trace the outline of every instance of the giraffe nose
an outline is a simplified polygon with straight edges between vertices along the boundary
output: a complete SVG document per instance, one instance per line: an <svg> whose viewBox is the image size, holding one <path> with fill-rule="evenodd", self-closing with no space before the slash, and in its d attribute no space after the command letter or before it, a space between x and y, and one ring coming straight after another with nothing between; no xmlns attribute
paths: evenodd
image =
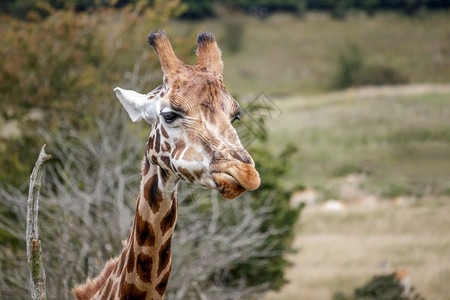
<svg viewBox="0 0 450 300"><path fill-rule="evenodd" d="M261 182L259 174L254 165L254 161L245 149L241 149L237 150L233 149L234 150L222 151L224 150L215 153L213 161L213 169L215 174L228 174L235 183L231 185L237 184L237 188L243 189L240 193L244 192L246 190L254 190L258 188ZM228 177L224 177L216 175L217 178L221 177L221 181L224 181Z"/></svg>
<svg viewBox="0 0 450 300"><path fill-rule="evenodd" d="M245 190L254 190L258 188L261 182L260 177L258 172L252 164L246 163L237 163L230 168L227 173L231 175Z"/></svg>
<svg viewBox="0 0 450 300"><path fill-rule="evenodd" d="M252 165L240 162L242 163L235 163L231 166L222 170L221 172L214 172L212 176L218 190L221 196L226 199L231 199L235 198L243 193L248 190L254 190L259 187L260 183L260 179L259 174L256 170Z"/></svg>

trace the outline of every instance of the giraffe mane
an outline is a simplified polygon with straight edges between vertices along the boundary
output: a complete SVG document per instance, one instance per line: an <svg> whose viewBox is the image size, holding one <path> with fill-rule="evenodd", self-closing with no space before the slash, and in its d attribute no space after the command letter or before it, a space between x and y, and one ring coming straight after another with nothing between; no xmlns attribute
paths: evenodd
<svg viewBox="0 0 450 300"><path fill-rule="evenodd" d="M80 284L75 286L72 290L72 294L74 295L77 300L90 300L96 293L100 288L102 288L106 281L107 280L117 264L119 258L115 258L110 260L106 263L105 267L101 273L97 277L92 280L89 277L84 284Z"/></svg>

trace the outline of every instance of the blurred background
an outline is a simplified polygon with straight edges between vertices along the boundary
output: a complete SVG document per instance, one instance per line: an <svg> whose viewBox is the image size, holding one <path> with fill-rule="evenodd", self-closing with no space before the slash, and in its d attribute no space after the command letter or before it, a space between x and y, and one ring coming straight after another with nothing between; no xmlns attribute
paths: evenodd
<svg viewBox="0 0 450 300"><path fill-rule="evenodd" d="M145 42L149 30L161 28L167 31L177 55L187 64L195 64L196 35L202 31L213 31L223 52L224 80L228 90L240 103L244 113L236 128L253 158L262 177L261 188L234 201L225 201L212 192L181 186L179 218L173 242L173 266L166 299L334 299L450 299L450 85L450 1L446 0L210 0L141 0L42 0L5 0L0 3L0 271L0 299L29 299L29 277L25 249L26 201L29 177L43 143L54 158L45 168L40 207L40 228L49 299L71 299L70 290L74 285L98 274L108 259L118 254L132 224L140 176L140 161L150 129L146 124L131 124L112 92L115 85L145 93L162 83L158 58Z"/></svg>

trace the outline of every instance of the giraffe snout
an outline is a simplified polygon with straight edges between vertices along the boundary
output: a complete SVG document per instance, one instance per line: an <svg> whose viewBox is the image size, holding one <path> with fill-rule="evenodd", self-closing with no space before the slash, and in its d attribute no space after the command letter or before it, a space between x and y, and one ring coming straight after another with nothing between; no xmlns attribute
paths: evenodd
<svg viewBox="0 0 450 300"><path fill-rule="evenodd" d="M244 189L249 190L254 190L258 188L260 184L261 180L258 172L252 164L246 163L238 163L232 166L228 172Z"/></svg>
<svg viewBox="0 0 450 300"><path fill-rule="evenodd" d="M235 161L231 163L226 163L220 166L213 174L213 179L222 197L227 199L231 199L235 198L241 194L248 190L254 190L258 188L261 182L260 177L258 172L252 164L241 162L243 161Z"/></svg>

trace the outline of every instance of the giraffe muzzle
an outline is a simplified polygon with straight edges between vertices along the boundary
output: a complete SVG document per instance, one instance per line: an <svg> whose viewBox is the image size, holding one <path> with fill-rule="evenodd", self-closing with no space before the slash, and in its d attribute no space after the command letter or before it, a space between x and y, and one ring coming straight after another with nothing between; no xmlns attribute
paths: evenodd
<svg viewBox="0 0 450 300"><path fill-rule="evenodd" d="M231 199L235 198L241 194L248 190L254 190L258 188L260 184L260 179L259 174L253 165L245 163L237 163L226 169L221 172L217 172L213 173L213 179L219 192L221 196L227 199Z"/></svg>

